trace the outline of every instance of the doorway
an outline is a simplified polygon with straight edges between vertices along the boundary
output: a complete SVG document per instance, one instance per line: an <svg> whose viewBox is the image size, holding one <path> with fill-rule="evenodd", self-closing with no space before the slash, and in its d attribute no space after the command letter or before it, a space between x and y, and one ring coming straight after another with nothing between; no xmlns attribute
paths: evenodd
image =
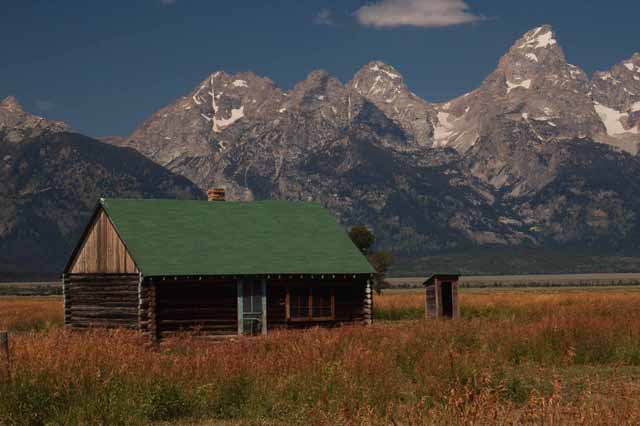
<svg viewBox="0 0 640 426"><path fill-rule="evenodd" d="M266 301L265 297L266 293L265 284L263 280L254 279L252 280L245 280L240 284L241 300L241 318L242 334L247 335L256 335L263 334L266 326L264 313Z"/></svg>
<svg viewBox="0 0 640 426"><path fill-rule="evenodd" d="M442 313L443 317L448 318L453 318L453 287L452 282L442 282L441 289Z"/></svg>

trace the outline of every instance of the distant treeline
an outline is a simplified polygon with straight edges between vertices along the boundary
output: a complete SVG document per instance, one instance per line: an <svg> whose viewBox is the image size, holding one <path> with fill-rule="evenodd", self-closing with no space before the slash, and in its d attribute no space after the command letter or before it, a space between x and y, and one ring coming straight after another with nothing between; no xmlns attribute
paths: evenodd
<svg viewBox="0 0 640 426"><path fill-rule="evenodd" d="M640 272L640 252L636 253L621 252L617 253L600 253L592 251L573 249L560 250L556 249L504 249L489 248L462 252L442 253L419 257L411 257L395 254L395 262L388 276L403 277L427 276L433 273L457 273L468 276L473 275L482 275L565 274L614 273L631 273Z"/></svg>
<svg viewBox="0 0 640 426"><path fill-rule="evenodd" d="M0 296L49 296L62 295L62 287L60 283L56 282L45 282L41 283L0 283Z"/></svg>
<svg viewBox="0 0 640 426"><path fill-rule="evenodd" d="M560 277L552 279L544 279L544 276L540 276L541 279L534 279L528 280L518 276L490 277L463 277L460 282L460 288L480 289L485 288L543 288L576 287L607 287L636 286L640 285L640 278L582 279L578 280L574 279L571 275L567 275L564 279ZM423 278L397 278L389 279L387 288L400 289L409 289L422 288L422 284Z"/></svg>

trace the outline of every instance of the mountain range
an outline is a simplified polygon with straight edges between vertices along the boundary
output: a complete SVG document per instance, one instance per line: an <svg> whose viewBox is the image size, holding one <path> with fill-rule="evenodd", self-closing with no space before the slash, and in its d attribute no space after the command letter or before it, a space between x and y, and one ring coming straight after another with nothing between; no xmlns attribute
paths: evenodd
<svg viewBox="0 0 640 426"><path fill-rule="evenodd" d="M158 111L127 137L111 136L98 141L68 132L70 126L26 114L11 97L0 104L0 149L13 151L0 155L14 157L26 147L50 144L60 150L72 141L78 156L59 160L47 173L61 173L72 164L105 160L91 151L106 150L137 165L123 172L115 162L105 173L111 178L126 174L131 185L96 184L81 193L71 191L65 208L72 208L76 195L85 200L76 210L89 209L92 196L125 194L198 197L209 187L225 186L228 198L245 201L268 198L318 201L330 208L344 225L365 224L375 230L380 245L403 257L482 248L591 248L602 251L633 249L640 232L637 195L640 177L640 53L606 71L595 73L591 78L577 66L569 64L550 25L527 31L500 60L497 67L478 88L449 102L432 103L412 93L398 69L377 60L367 64L346 84L322 70L315 71L289 91L282 90L269 79L249 72L232 75L220 70L210 75L192 91ZM0 217L0 243L2 248L28 221L20 225L12 212ZM47 156L33 154L23 159L26 174L42 175ZM15 161L3 169L10 188L23 178ZM91 167L75 167L74 179L102 182ZM146 167L157 180L153 182L137 170ZM164 191L153 192L159 182L164 182ZM72 231L51 238L68 239Z"/></svg>

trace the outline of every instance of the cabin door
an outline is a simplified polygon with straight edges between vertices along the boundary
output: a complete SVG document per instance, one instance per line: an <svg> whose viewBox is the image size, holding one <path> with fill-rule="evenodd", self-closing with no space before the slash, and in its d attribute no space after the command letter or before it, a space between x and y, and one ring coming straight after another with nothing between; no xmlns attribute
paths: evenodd
<svg viewBox="0 0 640 426"><path fill-rule="evenodd" d="M266 281L262 279L247 279L239 282L239 334L250 335L266 334Z"/></svg>

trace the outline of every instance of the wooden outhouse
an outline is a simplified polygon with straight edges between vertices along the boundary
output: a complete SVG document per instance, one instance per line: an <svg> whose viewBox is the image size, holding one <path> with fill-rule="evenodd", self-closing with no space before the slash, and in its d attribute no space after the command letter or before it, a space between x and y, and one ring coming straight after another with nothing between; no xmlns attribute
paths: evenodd
<svg viewBox="0 0 640 426"><path fill-rule="evenodd" d="M140 330L154 340L184 330L215 336L262 334L275 329L371 322L372 308L371 282L374 270L328 211L316 203L277 201L242 202L135 199L101 199L94 212L63 273L65 324L75 328L97 327L126 327Z"/></svg>
<svg viewBox="0 0 640 426"><path fill-rule="evenodd" d="M434 274L425 281L424 285L426 289L425 308L425 314L427 319L444 318L455 319L460 317L460 309L458 301L459 275L451 274Z"/></svg>

